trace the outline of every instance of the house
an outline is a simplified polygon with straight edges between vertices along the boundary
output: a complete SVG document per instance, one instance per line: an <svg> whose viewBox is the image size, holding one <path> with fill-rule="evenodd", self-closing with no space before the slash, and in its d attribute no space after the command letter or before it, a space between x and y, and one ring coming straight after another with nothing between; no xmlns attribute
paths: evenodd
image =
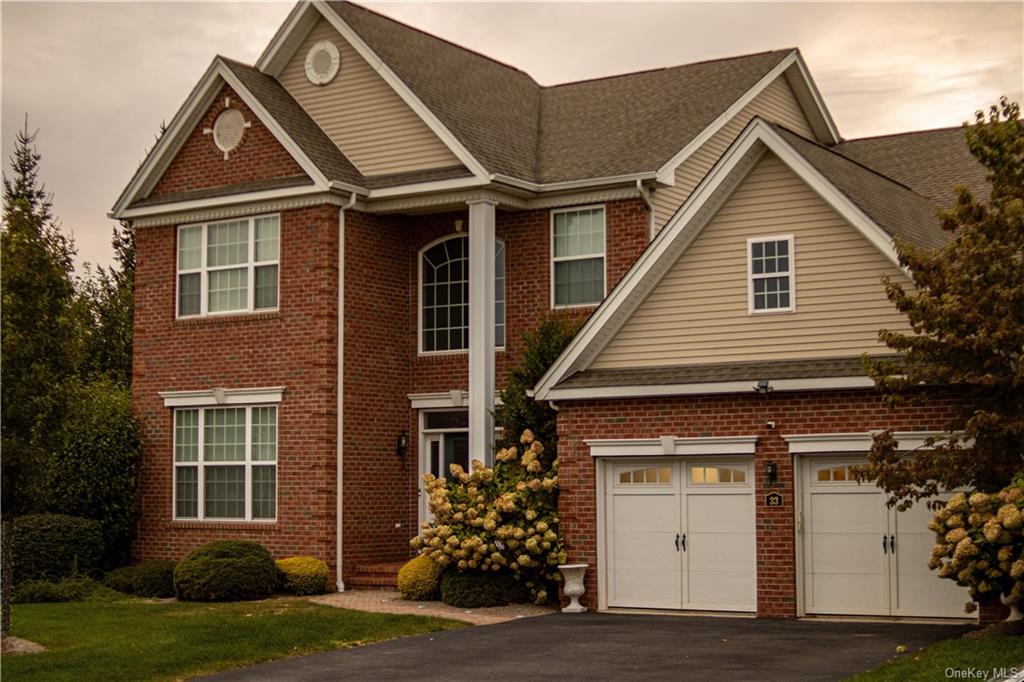
<svg viewBox="0 0 1024 682"><path fill-rule="evenodd" d="M426 512L420 477L492 452L494 391L522 351L520 336L549 310L588 319L583 329L535 390L559 407L561 519L571 560L590 563L587 584L591 606L750 612L762 616L842 615L960 617L966 594L925 567L931 539L920 507L900 515L887 508L878 489L850 482L849 466L862 460L874 429L893 428L908 451L943 424L951 404L887 410L862 372L860 355L887 353L876 341L878 329L908 327L885 298L881 276L906 280L893 251L893 237L932 247L943 242L933 209L951 202L957 182L983 191L983 175L956 128L843 141L797 49L787 49L548 87L515 69L347 2L297 4L254 67L216 56L111 211L138 228L133 402L145 436L138 558L175 557L212 538L254 538L278 555L312 554L328 562L340 588L354 585L365 566L403 560Z"/></svg>

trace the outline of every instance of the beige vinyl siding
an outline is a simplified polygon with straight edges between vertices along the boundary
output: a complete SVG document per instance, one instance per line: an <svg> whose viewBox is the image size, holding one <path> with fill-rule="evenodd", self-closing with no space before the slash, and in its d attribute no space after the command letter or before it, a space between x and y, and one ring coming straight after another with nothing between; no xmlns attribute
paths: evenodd
<svg viewBox="0 0 1024 682"><path fill-rule="evenodd" d="M661 229L752 118L756 115L768 121L780 124L809 139L814 139L814 134L785 76L780 75L678 167L675 173L675 186L658 188L651 196L655 211L655 233Z"/></svg>
<svg viewBox="0 0 1024 682"><path fill-rule="evenodd" d="M451 151L385 81L325 19L321 19L298 49L280 75L279 81L365 176L456 166L461 164ZM321 87L310 83L305 74L305 59L310 48L320 40L330 40L338 47L341 59L340 71L333 81Z"/></svg>
<svg viewBox="0 0 1024 682"><path fill-rule="evenodd" d="M594 368L620 368L823 357L847 357L889 351L876 341L879 329L910 330L905 318L896 311L885 295L881 277L888 274L909 286L909 280L884 255L775 156L766 156L675 264L595 361ZM748 314L747 238L794 234L796 312Z"/></svg>

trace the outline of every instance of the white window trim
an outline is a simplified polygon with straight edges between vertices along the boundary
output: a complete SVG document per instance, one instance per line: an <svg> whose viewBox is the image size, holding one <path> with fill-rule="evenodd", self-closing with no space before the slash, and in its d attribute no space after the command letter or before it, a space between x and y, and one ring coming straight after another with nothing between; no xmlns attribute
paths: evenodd
<svg viewBox="0 0 1024 682"><path fill-rule="evenodd" d="M602 203L554 209L550 211L549 222L550 284L550 304L552 309L564 309L591 308L600 304L607 295L608 288L607 265L607 256L608 226L606 205ZM555 214L580 212L595 209L601 209L603 223L603 249L601 253L597 253L557 257L555 255ZM591 303L571 304L556 304L555 283L555 263L577 260L587 260L599 257L602 259L603 280L602 299Z"/></svg>
<svg viewBox="0 0 1024 682"><path fill-rule="evenodd" d="M768 315L782 313L791 313L796 311L795 241L793 234L784 235L753 237L746 240L747 283L748 299L748 315ZM758 243L777 242L785 240L788 244L788 253L789 269L784 272L765 273L754 275L752 267L752 245ZM789 278L790 287L789 306L784 308L754 309L754 280L784 276Z"/></svg>
<svg viewBox="0 0 1024 682"><path fill-rule="evenodd" d="M174 294L176 319L192 319L262 313L276 312L280 309L281 289L280 283L281 279L280 258L283 240L282 220L279 212L262 214L178 225L176 229L174 250L175 268ZM248 221L248 242L247 263L212 267L207 266L208 230L210 225L241 220ZM246 267L247 275L247 308L226 311L208 312L209 281L209 272L238 269ZM278 259L256 262L255 245L255 223L258 219L276 217L278 222ZM255 297L255 267L276 265L278 277L277 287L278 305L271 308L254 309ZM181 270L178 264L180 235L183 230L197 227L201 228L201 264L199 268ZM200 313L184 315L180 313L180 277L189 274L200 274Z"/></svg>
<svg viewBox="0 0 1024 682"><path fill-rule="evenodd" d="M164 407L208 407L254 405L281 402L285 388L281 386L275 387L227 389L217 388L189 391L166 391L157 393L164 399Z"/></svg>
<svg viewBox="0 0 1024 682"><path fill-rule="evenodd" d="M468 238L468 234L464 232L457 232L440 237L432 241L421 248L417 253L417 289L416 294L417 316L417 352L419 356L468 355L469 348L462 349L440 350L428 351L423 349L423 302L422 298L423 290L423 255L426 251L440 243L457 237ZM505 276L503 281L504 305L504 316L503 320L505 343L508 339L508 285L508 267L507 246L504 240L496 239L496 243L500 243L504 246L505 264ZM506 345L495 345L495 351L505 351ZM467 288L469 283L467 273ZM496 325L498 321L495 315Z"/></svg>
<svg viewBox="0 0 1024 682"><path fill-rule="evenodd" d="M173 468L172 485L172 520L184 522L272 524L277 522L277 513L279 501L279 492L278 479L279 409L275 409L275 458L271 460L252 460L252 408L269 407L265 404L247 405L228 405L208 404L203 406L190 406L178 408L182 410L196 410L198 414L197 457L196 462L179 462L175 460L177 441L176 409L172 416L172 464ZM245 461L206 463L204 459L205 421L206 410L224 408L232 409L245 408ZM205 471L208 466L244 466L244 518L205 517ZM273 518L252 518L252 470L254 466L271 466L275 466L275 497L274 506L275 514ZM179 517L177 511L177 483L178 469L194 466L197 470L197 517Z"/></svg>

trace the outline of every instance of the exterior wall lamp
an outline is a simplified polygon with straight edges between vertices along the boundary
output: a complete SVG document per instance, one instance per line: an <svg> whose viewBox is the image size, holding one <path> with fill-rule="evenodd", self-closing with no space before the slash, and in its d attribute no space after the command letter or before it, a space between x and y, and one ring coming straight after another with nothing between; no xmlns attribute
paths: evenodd
<svg viewBox="0 0 1024 682"><path fill-rule="evenodd" d="M404 430L398 434L396 445L396 453L400 458L404 458L408 452L409 444L409 436L408 432Z"/></svg>
<svg viewBox="0 0 1024 682"><path fill-rule="evenodd" d="M772 484L777 482L778 480L777 464L773 461L768 461L765 466L766 475L768 483Z"/></svg>

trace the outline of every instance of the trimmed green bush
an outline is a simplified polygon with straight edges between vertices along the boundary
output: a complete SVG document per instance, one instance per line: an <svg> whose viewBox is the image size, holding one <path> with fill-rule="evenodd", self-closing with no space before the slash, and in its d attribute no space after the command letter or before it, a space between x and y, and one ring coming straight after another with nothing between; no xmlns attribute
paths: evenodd
<svg viewBox="0 0 1024 682"><path fill-rule="evenodd" d="M56 582L43 580L27 580L18 585L12 592L11 599L13 603L32 603L110 600L118 597L117 593L90 578L84 577L69 577Z"/></svg>
<svg viewBox="0 0 1024 682"><path fill-rule="evenodd" d="M315 595L327 592L330 582L330 573L328 567L322 560L309 556L294 556L275 561L275 563L281 574L281 586L284 591L298 595Z"/></svg>
<svg viewBox="0 0 1024 682"><path fill-rule="evenodd" d="M179 599L189 601L229 601L263 599L272 594L278 582L278 570L269 552L260 544L249 541L229 541L223 540L208 543L196 549L176 566L174 573L174 591Z"/></svg>
<svg viewBox="0 0 1024 682"><path fill-rule="evenodd" d="M103 580L104 585L114 590L127 594L133 594L141 597L160 598L174 597L174 586L173 577L176 564L172 561L166 560L150 560L139 564L116 569L107 573Z"/></svg>
<svg viewBox="0 0 1024 682"><path fill-rule="evenodd" d="M473 608L504 605L530 601L530 592L528 587L508 573L484 573L472 571L448 570L441 579L441 601L446 604L462 608Z"/></svg>
<svg viewBox="0 0 1024 682"><path fill-rule="evenodd" d="M74 575L98 576L104 552L104 542L100 523L95 520L55 514L34 514L15 518L13 541L14 585L30 580L46 580L53 581Z"/></svg>
<svg viewBox="0 0 1024 682"><path fill-rule="evenodd" d="M398 589L404 599L411 600L433 600L439 597L442 567L435 563L429 556L421 554L407 562L398 572L397 581Z"/></svg>

